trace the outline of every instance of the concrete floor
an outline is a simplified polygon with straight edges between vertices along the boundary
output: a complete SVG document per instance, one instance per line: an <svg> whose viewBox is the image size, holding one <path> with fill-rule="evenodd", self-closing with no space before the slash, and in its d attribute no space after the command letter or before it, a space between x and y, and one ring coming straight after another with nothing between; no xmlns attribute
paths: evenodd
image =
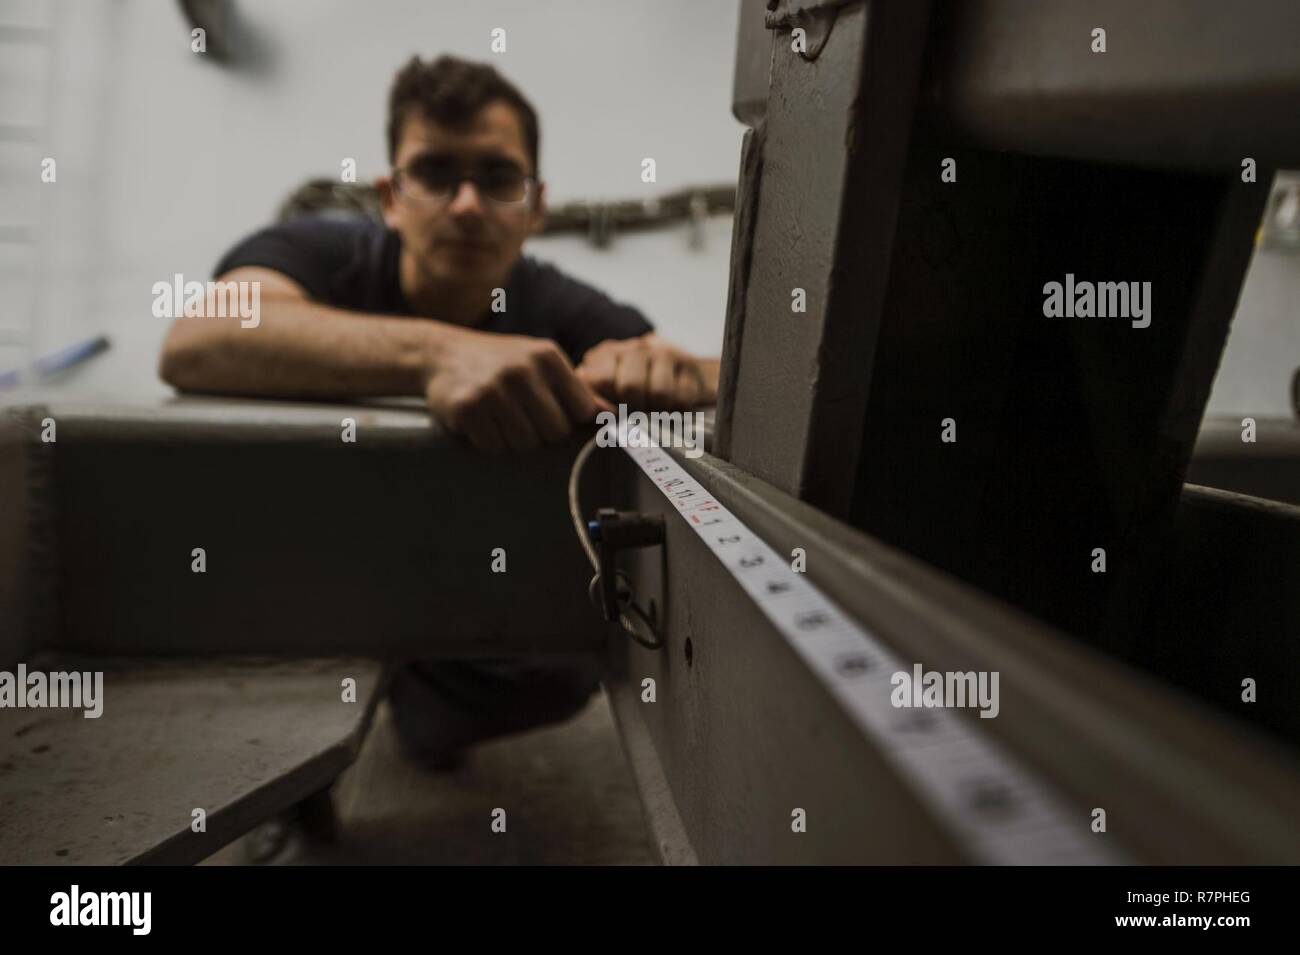
<svg viewBox="0 0 1300 955"><path fill-rule="evenodd" d="M322 844L295 828L282 849L269 858L269 864L472 864L633 865L654 863L650 839L635 786L618 737L606 697L603 692L569 722L482 744L474 750L465 765L450 771L431 772L410 761L400 750L386 702L381 704L356 762L337 781L331 793L338 821L338 837L334 844ZM251 861L250 846L275 844L273 827L265 828L219 851L202 864L237 865ZM506 832L494 833L490 827L494 808L506 810Z"/></svg>

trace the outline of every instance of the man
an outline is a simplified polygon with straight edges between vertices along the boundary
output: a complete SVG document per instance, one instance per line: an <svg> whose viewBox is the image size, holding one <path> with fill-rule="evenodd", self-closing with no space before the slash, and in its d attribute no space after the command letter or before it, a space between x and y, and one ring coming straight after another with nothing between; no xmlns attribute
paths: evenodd
<svg viewBox="0 0 1300 955"><path fill-rule="evenodd" d="M521 254L522 244L543 222L545 187L538 178L538 124L535 112L518 90L490 67L443 56L430 64L414 58L398 73L389 96L388 145L393 172L376 180L385 224L302 218L257 232L230 250L215 269L220 282L260 282L261 316L255 328L213 318L177 318L164 343L159 374L177 389L270 397L342 398L384 395L421 395L439 424L486 452L519 451L567 439L577 430L594 426L596 413L622 401L632 408L670 410L715 402L719 362L693 357L658 337L640 312ZM432 766L454 761L465 747L484 738L563 718L582 708L598 684L592 664L441 661L415 664L398 673L390 696L399 736L409 751Z"/></svg>

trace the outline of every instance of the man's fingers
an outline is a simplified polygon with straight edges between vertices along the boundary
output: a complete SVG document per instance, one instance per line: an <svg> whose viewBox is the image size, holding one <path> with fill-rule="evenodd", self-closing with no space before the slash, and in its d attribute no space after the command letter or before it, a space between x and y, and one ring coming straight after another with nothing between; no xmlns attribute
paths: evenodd
<svg viewBox="0 0 1300 955"><path fill-rule="evenodd" d="M575 423L592 424L598 410L612 410L607 407L601 407L602 403L585 374L581 376L570 366L565 356L557 351L553 356L542 364L543 372L570 418Z"/></svg>
<svg viewBox="0 0 1300 955"><path fill-rule="evenodd" d="M703 387L698 368L692 363L684 363L678 370L676 378L676 392L681 403L687 409L695 407L699 402Z"/></svg>
<svg viewBox="0 0 1300 955"><path fill-rule="evenodd" d="M593 413L582 419L584 423L594 421L595 415L601 412L617 413L614 405L604 397L602 393L593 386L580 371L575 371L574 376L578 381L593 409Z"/></svg>
<svg viewBox="0 0 1300 955"><path fill-rule="evenodd" d="M540 370L535 370L522 377L509 379L508 384L509 395L525 412L537 433L546 441L553 443L561 441L569 435L572 429L569 418L553 391L551 383Z"/></svg>
<svg viewBox="0 0 1300 955"><path fill-rule="evenodd" d="M511 450L526 450L538 447L541 443L541 439L528 416L514 397L503 389L497 396L492 406L492 415L500 429L506 444Z"/></svg>
<svg viewBox="0 0 1300 955"><path fill-rule="evenodd" d="M615 374L615 392L617 397L635 409L644 409L645 405L650 367L648 355L644 353L627 351L620 354Z"/></svg>
<svg viewBox="0 0 1300 955"><path fill-rule="evenodd" d="M648 380L648 400L650 408L658 410L671 410L679 405L675 387L675 379L678 363L676 358L670 354L661 352L652 356Z"/></svg>
<svg viewBox="0 0 1300 955"><path fill-rule="evenodd" d="M587 352L579 366L584 380L596 391L608 397L614 397L615 375L618 359L617 348L597 346Z"/></svg>
<svg viewBox="0 0 1300 955"><path fill-rule="evenodd" d="M597 411L606 411L615 412L614 406L604 397L601 389L591 378L583 366L581 366L575 370L575 375L586 390ZM611 382L605 390L612 394L613 387Z"/></svg>
<svg viewBox="0 0 1300 955"><path fill-rule="evenodd" d="M505 449L505 443L489 411L484 406L476 405L465 409L461 414L459 424L464 435L476 449L489 453L502 453Z"/></svg>

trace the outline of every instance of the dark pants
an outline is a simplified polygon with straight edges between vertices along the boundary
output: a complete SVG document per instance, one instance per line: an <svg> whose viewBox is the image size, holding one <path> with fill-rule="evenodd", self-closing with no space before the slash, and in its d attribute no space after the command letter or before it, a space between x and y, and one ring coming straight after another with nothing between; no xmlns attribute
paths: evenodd
<svg viewBox="0 0 1300 955"><path fill-rule="evenodd" d="M474 743L563 720L582 710L599 686L599 664L593 659L562 659L539 661L512 659L508 660L447 660L414 662L397 670L388 696L399 738L410 755L427 762L448 758Z"/></svg>

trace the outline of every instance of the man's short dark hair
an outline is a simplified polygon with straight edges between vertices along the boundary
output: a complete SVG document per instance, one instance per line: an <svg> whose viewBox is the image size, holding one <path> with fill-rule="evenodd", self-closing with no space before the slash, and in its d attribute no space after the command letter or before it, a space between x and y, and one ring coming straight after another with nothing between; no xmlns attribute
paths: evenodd
<svg viewBox="0 0 1300 955"><path fill-rule="evenodd" d="M504 101L518 116L535 175L538 169L539 128L535 110L517 88L489 65L443 55L426 64L416 55L397 73L390 93L387 131L390 162L394 162L403 124L409 115L417 112L427 119L453 129L465 128L484 107L495 101Z"/></svg>

